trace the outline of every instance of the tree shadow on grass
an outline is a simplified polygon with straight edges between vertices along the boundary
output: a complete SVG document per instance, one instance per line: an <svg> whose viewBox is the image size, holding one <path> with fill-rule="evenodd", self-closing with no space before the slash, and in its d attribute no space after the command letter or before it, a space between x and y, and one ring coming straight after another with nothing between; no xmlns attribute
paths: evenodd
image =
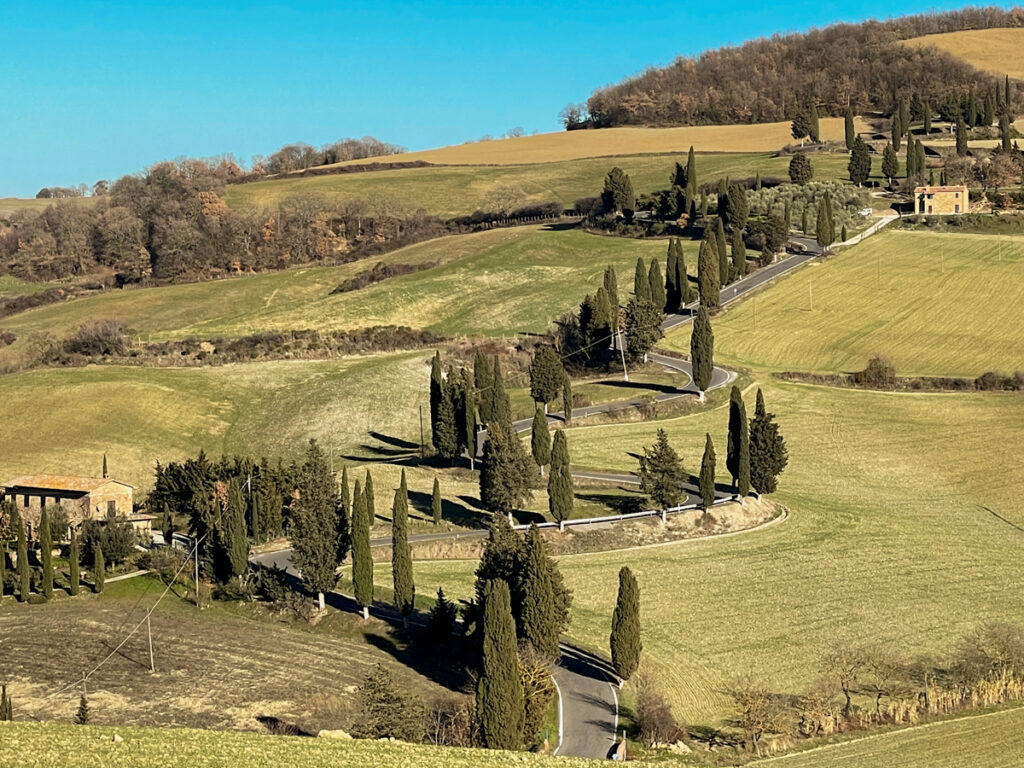
<svg viewBox="0 0 1024 768"><path fill-rule="evenodd" d="M546 521L546 518L541 514L526 510L512 510L512 516L517 524L523 525L538 524Z"/></svg>
<svg viewBox="0 0 1024 768"><path fill-rule="evenodd" d="M683 390L671 385L654 383L632 382L627 382L619 380L606 381L594 382L602 386L654 391L666 394L677 394L683 392Z"/></svg>
<svg viewBox="0 0 1024 768"><path fill-rule="evenodd" d="M463 692L469 680L466 668L460 662L465 656L458 647L461 641L454 637L442 648L426 640L424 629L411 627L406 630L394 626L386 635L370 634L364 636L368 644L391 655L395 660L436 683L454 692Z"/></svg>
<svg viewBox="0 0 1024 768"><path fill-rule="evenodd" d="M466 505L442 498L442 519L461 527L470 528L486 528L490 518ZM432 493L410 490L408 494L410 505L427 520L432 520ZM459 496L460 500L467 501L471 497Z"/></svg>
<svg viewBox="0 0 1024 768"><path fill-rule="evenodd" d="M595 503L606 506L615 514L628 514L642 511L644 496L633 490L629 496L618 494L592 492L588 493L576 493L575 498L581 501Z"/></svg>
<svg viewBox="0 0 1024 768"><path fill-rule="evenodd" d="M421 447L418 443L413 442L371 430L367 433L377 441L403 449L407 452L412 451L419 452Z"/></svg>

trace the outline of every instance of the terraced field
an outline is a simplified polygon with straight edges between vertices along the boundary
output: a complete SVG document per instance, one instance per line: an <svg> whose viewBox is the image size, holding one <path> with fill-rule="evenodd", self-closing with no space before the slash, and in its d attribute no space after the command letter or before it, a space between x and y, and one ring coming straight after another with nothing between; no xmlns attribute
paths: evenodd
<svg viewBox="0 0 1024 768"><path fill-rule="evenodd" d="M1024 303L1024 238L914 232L887 231L825 262L780 279L775 286L731 306L714 321L716 359L721 363L757 368L828 373L861 370L872 355L880 353L892 358L900 375L973 376L995 369L1011 372L1024 366L1024 336L1020 329L1019 307ZM685 327L670 335L663 344L688 353L690 331Z"/></svg>

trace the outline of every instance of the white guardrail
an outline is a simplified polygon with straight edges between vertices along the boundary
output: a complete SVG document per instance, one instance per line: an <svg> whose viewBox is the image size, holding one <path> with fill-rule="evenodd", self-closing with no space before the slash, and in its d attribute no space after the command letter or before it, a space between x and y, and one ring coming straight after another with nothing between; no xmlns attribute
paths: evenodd
<svg viewBox="0 0 1024 768"><path fill-rule="evenodd" d="M650 517L661 517L663 521L671 514L678 514L686 511L702 509L702 504L693 503L673 507L662 510L649 510L610 516L570 519L560 522L544 522L534 524L540 529L558 528L562 529L566 527L607 523ZM714 500L711 506L715 506L740 500L736 494ZM512 526L513 530L522 531L528 530L533 524L519 524Z"/></svg>

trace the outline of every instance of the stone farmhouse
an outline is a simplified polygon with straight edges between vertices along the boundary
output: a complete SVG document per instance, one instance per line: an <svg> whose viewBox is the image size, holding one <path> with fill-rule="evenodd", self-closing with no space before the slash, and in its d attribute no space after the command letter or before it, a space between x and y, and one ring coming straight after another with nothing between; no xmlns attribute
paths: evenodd
<svg viewBox="0 0 1024 768"><path fill-rule="evenodd" d="M963 214L969 212L969 202L967 186L921 186L914 189L914 214L935 215Z"/></svg>
<svg viewBox="0 0 1024 768"><path fill-rule="evenodd" d="M38 526L43 505L61 506L66 512L70 526L77 528L86 519L131 518L133 511L133 486L107 477L90 477L36 474L17 477L2 486L2 497L14 501L27 524L30 537Z"/></svg>

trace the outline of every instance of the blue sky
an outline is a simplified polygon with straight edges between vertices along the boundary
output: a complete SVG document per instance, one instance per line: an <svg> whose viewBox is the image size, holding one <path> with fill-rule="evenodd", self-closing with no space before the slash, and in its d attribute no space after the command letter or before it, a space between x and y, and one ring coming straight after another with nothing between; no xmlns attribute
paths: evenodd
<svg viewBox="0 0 1024 768"><path fill-rule="evenodd" d="M955 3L820 2L699 4L650 0L640 3L588 2L360 3L80 2L0 0L0 196L32 196L41 186L86 183L136 172L161 159L231 153L245 160L300 139L317 146L341 137L370 135L415 149L456 143L520 126L528 132L558 130L557 113L567 102L584 100L594 88L687 54L780 31L800 30L833 22L958 7Z"/></svg>

